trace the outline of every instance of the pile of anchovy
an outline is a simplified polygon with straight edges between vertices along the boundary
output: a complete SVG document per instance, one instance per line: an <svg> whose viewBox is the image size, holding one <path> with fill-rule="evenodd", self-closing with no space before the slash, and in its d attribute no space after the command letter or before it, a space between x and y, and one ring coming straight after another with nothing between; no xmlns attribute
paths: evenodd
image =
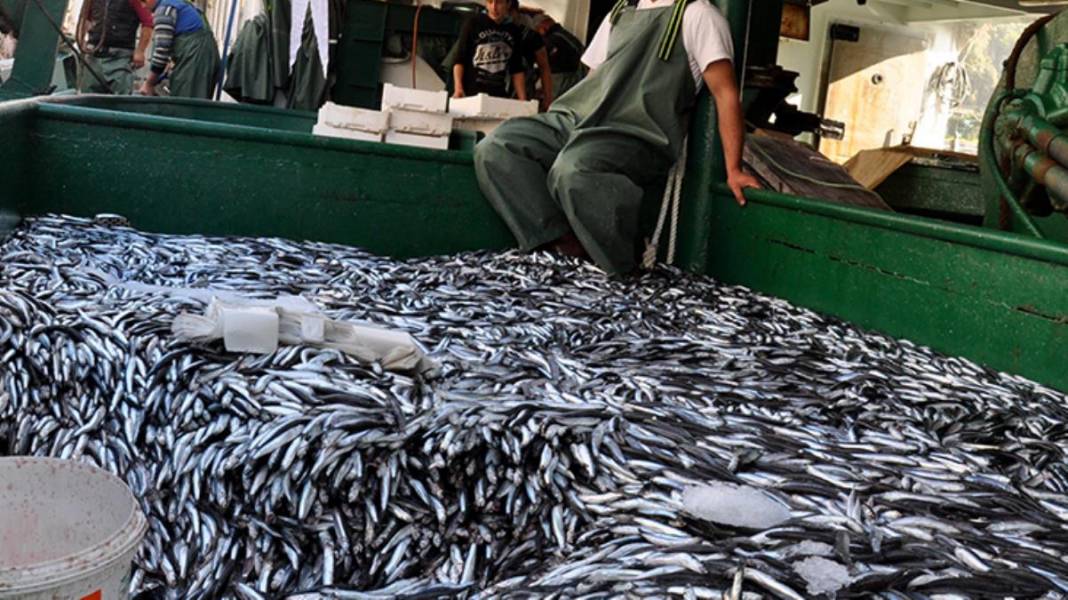
<svg viewBox="0 0 1068 600"><path fill-rule="evenodd" d="M66 457L99 465L126 480L150 521L136 561L130 592L169 598L340 598L523 597L846 598L1065 597L1068 592L1068 398L1034 383L872 333L759 294L666 267L631 278L610 279L589 264L553 255L479 252L410 260L385 259L351 247L284 240L155 235L81 219L49 216L28 220L0 245L0 454ZM442 367L427 378L385 371L334 351L288 345L269 355L228 354L219 343L196 345L174 339L170 326L178 312L203 312L204 298L159 287L233 292L257 299L296 294L319 304L331 318L370 322L411 333ZM718 481L760 489L789 508L789 520L760 530L697 518L682 505L686 488Z"/></svg>

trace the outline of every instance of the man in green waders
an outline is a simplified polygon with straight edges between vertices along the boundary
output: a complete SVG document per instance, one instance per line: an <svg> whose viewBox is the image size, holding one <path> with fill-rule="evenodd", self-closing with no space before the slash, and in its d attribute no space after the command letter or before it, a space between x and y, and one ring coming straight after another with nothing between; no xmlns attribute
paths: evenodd
<svg viewBox="0 0 1068 600"><path fill-rule="evenodd" d="M745 128L732 63L732 44L726 19L706 0L620 0L600 27L582 58L592 72L553 104L548 113L506 121L475 148L475 165L480 187L525 251L551 244L564 253L576 253L584 249L599 267L610 273L627 273L636 267L639 214L644 187L662 179L679 156L700 82L704 81L715 100L729 183L738 203L744 205L743 189L760 185L740 168Z"/></svg>
<svg viewBox="0 0 1068 600"><path fill-rule="evenodd" d="M203 14L192 4L185 0L146 0L146 4L154 10L154 48L150 66L151 73L141 88L141 94L156 95L155 88L168 65L173 62L169 77L169 96L212 99L220 60L216 42Z"/></svg>
<svg viewBox="0 0 1068 600"><path fill-rule="evenodd" d="M77 28L77 37L87 66L79 64L77 87L81 93L109 93L127 95L133 93L134 71L145 64L145 53L152 34L152 15L140 0L85 0Z"/></svg>

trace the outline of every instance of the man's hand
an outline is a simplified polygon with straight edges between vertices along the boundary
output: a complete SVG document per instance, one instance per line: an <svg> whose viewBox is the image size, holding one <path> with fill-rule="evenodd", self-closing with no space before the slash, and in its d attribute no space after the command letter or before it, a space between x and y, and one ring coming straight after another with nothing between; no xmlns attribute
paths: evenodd
<svg viewBox="0 0 1068 600"><path fill-rule="evenodd" d="M146 58L143 50L138 49L134 51L131 61L131 64L134 69L138 69L144 66Z"/></svg>
<svg viewBox="0 0 1068 600"><path fill-rule="evenodd" d="M754 176L739 170L728 174L727 182L739 206L746 206L746 200L743 193L744 189L759 189L762 187L759 182Z"/></svg>
<svg viewBox="0 0 1068 600"><path fill-rule="evenodd" d="M461 98L465 97L465 94L463 88L457 85L454 91L453 98Z"/></svg>
<svg viewBox="0 0 1068 600"><path fill-rule="evenodd" d="M146 80L139 89L139 93L145 96L156 96L155 85L149 81Z"/></svg>
<svg viewBox="0 0 1068 600"><path fill-rule="evenodd" d="M757 179L741 170L745 131L738 87L736 83L733 67L729 60L721 60L709 64L704 70L703 78L715 102L718 119L718 127L722 143L728 178L727 183L740 206L745 206L746 202L743 193L744 188L761 188Z"/></svg>

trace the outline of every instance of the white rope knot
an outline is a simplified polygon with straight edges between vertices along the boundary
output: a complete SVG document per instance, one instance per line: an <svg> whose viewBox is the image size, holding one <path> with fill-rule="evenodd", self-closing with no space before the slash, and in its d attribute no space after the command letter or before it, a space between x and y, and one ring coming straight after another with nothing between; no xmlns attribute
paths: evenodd
<svg viewBox="0 0 1068 600"><path fill-rule="evenodd" d="M671 218L667 253L665 263L670 265L674 263L682 186L685 173L687 154L687 138L683 139L681 154L669 172L656 227L651 239L648 239L642 256L641 267L647 270L652 269L656 264L659 245L670 205Z"/></svg>

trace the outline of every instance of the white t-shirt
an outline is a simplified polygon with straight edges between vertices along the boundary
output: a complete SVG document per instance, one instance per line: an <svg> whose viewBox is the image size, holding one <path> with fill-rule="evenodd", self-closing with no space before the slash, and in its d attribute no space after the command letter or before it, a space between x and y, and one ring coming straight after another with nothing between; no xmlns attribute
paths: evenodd
<svg viewBox="0 0 1068 600"><path fill-rule="evenodd" d="M687 5L684 13L682 27L682 39L697 90L700 91L703 71L711 63L726 59L733 61L733 45L728 23L721 13L707 0L694 0ZM602 22L582 57L582 62L591 69L595 69L605 61L608 53L611 24L609 15ZM671 0L639 0L636 10L671 7Z"/></svg>

